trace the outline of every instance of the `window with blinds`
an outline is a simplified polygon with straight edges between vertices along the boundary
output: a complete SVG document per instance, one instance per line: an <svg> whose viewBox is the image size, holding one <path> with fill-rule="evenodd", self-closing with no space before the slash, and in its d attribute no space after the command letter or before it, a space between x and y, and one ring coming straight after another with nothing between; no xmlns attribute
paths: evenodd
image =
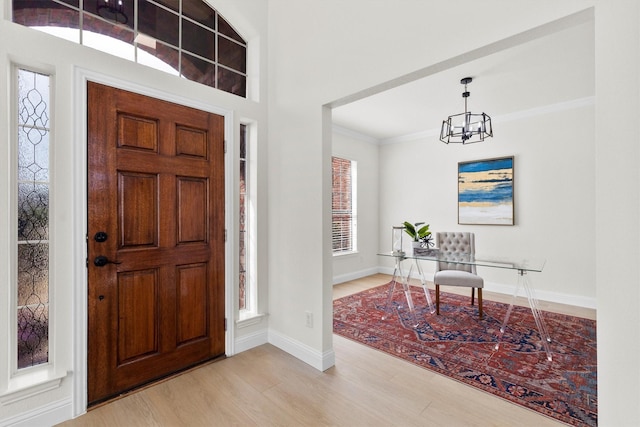
<svg viewBox="0 0 640 427"><path fill-rule="evenodd" d="M332 157L332 248L334 255L339 254L353 252L357 251L356 232L357 229L356 224L356 162L351 160L337 157Z"/></svg>

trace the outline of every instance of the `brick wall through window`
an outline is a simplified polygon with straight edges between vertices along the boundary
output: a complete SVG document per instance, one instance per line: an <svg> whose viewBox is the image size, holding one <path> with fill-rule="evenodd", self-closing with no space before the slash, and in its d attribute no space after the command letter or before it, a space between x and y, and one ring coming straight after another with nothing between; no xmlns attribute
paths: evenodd
<svg viewBox="0 0 640 427"><path fill-rule="evenodd" d="M332 157L332 245L333 253L340 253L356 251L355 230L355 205L354 200L355 162L347 159L336 157Z"/></svg>

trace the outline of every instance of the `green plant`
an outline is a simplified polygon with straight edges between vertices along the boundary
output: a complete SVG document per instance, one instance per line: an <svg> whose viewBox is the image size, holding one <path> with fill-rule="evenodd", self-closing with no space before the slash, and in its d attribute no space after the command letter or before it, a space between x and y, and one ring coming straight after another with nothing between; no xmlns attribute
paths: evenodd
<svg viewBox="0 0 640 427"><path fill-rule="evenodd" d="M424 242L428 240L431 233L429 230L429 224L424 225L424 222L420 222L413 224L409 222L405 221L403 224L405 228L404 229L407 234L411 237L414 242ZM424 226L420 227L422 225Z"/></svg>

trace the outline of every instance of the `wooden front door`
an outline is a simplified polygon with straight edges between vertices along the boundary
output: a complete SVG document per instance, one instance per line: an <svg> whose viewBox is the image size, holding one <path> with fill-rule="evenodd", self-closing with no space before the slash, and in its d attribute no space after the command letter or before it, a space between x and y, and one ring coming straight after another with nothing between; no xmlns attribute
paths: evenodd
<svg viewBox="0 0 640 427"><path fill-rule="evenodd" d="M224 274L224 117L94 83L88 83L88 402L94 404L146 383L210 359L223 356L225 351Z"/></svg>

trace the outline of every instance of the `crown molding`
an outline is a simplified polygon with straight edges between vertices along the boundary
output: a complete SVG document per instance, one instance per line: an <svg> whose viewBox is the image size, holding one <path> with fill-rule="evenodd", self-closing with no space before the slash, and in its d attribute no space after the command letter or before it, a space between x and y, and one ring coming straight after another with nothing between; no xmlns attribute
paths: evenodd
<svg viewBox="0 0 640 427"><path fill-rule="evenodd" d="M588 97L580 98L573 100L530 109L517 112L509 113L491 118L497 123L525 119L547 114L565 111L595 105L595 96L590 96Z"/></svg>
<svg viewBox="0 0 640 427"><path fill-rule="evenodd" d="M333 124L332 129L334 133L338 134L369 143L376 145L380 145L380 140L376 138L354 130L349 128Z"/></svg>

